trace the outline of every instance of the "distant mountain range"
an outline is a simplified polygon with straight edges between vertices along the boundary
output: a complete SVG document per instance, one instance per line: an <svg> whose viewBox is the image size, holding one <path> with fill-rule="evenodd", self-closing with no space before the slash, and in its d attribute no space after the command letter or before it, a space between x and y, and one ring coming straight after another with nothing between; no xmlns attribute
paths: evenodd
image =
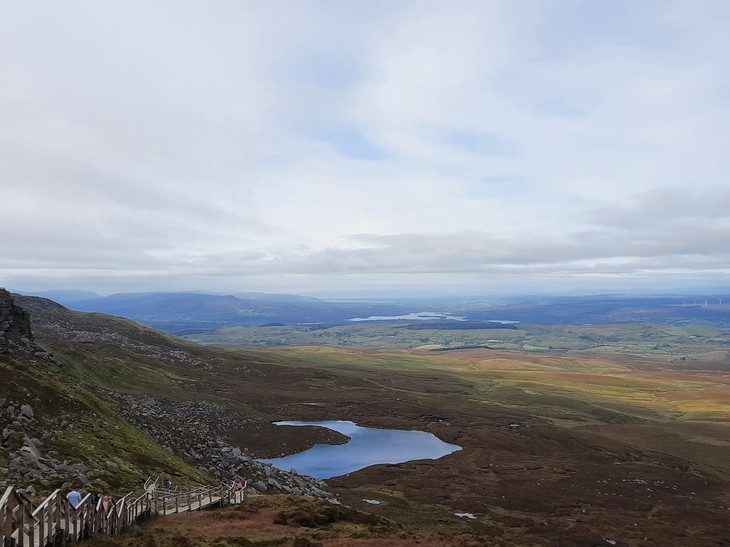
<svg viewBox="0 0 730 547"><path fill-rule="evenodd" d="M121 293L103 297L89 291L46 291L32 294L52 299L78 311L96 312L125 317L173 334L187 334L232 326L293 325L311 324L324 325L349 324L353 318L370 318L374 321L424 312L433 312L461 317L471 323L500 321L539 324L597 324L642 321L666 324L709 323L717 326L730 327L730 295L709 295L705 297L672 295L642 297L631 295L549 296L504 299L500 301L484 299L404 299L400 301L346 301L334 302L306 296L250 292L233 295L169 292L143 293ZM403 318L390 321L422 324L426 323ZM426 321L430 324L449 322L443 318Z"/></svg>
<svg viewBox="0 0 730 547"><path fill-rule="evenodd" d="M102 297L93 293L70 291L51 291L36 295L52 299L78 311L96 312L129 318L170 333L181 334L202 330L213 330L227 326L240 325L260 325L274 323L288 325L308 323L341 324L360 314L403 313L406 308L400 305L330 302L311 297L292 295L256 293L243 293L236 295L214 295L210 294L162 292L156 293L123 293Z"/></svg>

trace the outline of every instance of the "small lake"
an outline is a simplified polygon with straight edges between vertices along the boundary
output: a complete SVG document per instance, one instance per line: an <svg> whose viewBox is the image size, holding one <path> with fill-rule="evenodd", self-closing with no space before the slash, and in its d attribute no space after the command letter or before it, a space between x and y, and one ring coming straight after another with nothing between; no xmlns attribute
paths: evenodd
<svg viewBox="0 0 730 547"><path fill-rule="evenodd" d="M353 318L349 320L354 322L373 321L384 321L407 320L420 320L424 321L433 320L442 320L465 321L467 317L460 316L456 316L445 313L437 312L419 312L402 315L386 316L371 316L363 318Z"/></svg>
<svg viewBox="0 0 730 547"><path fill-rule="evenodd" d="M281 458L259 460L268 463L282 470L288 471L293 468L299 473L322 479L326 479L350 473L375 464L394 464L421 459L437 459L460 450L461 446L445 443L429 432L361 427L350 421L321 421L317 422L283 421L275 424L285 426L316 426L328 428L350 437L350 441L343 445L318 444L305 451Z"/></svg>

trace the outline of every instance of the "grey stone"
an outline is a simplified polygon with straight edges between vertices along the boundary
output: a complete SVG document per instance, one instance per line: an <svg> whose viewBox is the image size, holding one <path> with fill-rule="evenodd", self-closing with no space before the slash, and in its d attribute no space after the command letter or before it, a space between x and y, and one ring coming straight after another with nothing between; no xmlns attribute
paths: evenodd
<svg viewBox="0 0 730 547"><path fill-rule="evenodd" d="M36 461L43 456L42 455L38 447L26 436L24 439L24 444L21 449L22 451L30 453Z"/></svg>
<svg viewBox="0 0 730 547"><path fill-rule="evenodd" d="M120 472L120 468L119 467L116 463L109 461L108 460L105 464L108 471L115 474Z"/></svg>
<svg viewBox="0 0 730 547"><path fill-rule="evenodd" d="M89 468L86 465L79 463L70 466L72 470L77 472L81 474L83 474L87 473Z"/></svg>
<svg viewBox="0 0 730 547"><path fill-rule="evenodd" d="M43 476L40 471L32 469L25 474L24 478L28 481L35 481L40 480Z"/></svg>
<svg viewBox="0 0 730 547"><path fill-rule="evenodd" d="M268 489L268 487L266 483L262 481L257 481L253 484L253 488L259 492L262 493L266 492Z"/></svg>
<svg viewBox="0 0 730 547"><path fill-rule="evenodd" d="M34 462L37 465L38 460L40 456L39 453L35 447L32 448L28 446L22 446L18 452L20 456L26 464L30 462Z"/></svg>

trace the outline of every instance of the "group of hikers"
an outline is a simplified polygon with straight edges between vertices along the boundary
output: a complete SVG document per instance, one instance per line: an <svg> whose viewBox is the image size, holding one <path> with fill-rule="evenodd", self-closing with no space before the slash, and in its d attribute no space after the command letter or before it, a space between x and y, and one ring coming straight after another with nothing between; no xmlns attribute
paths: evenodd
<svg viewBox="0 0 730 547"><path fill-rule="evenodd" d="M241 479L239 478L234 481L230 482L226 479L224 479L220 482L225 486L228 486L232 484L237 491L243 490L245 486Z"/></svg>
<svg viewBox="0 0 730 547"><path fill-rule="evenodd" d="M113 497L108 495L94 494L91 499L93 506L98 506L97 505L101 499L101 505L107 515L116 506L116 502L114 501ZM80 504L83 497L82 492L76 489L72 489L66 496L67 499L72 506L76 509ZM245 485L241 479L238 478L234 481L222 480L222 484L226 486L233 486L235 490L240 491L244 489ZM177 490L177 486L173 487L171 480L165 480L163 484L165 489L173 489Z"/></svg>
<svg viewBox="0 0 730 547"><path fill-rule="evenodd" d="M114 501L113 497L108 495L94 494L91 499L93 506L97 506L101 500L101 506L107 515L116 506L116 502ZM81 492L73 488L66 496L67 499L74 509L78 508L83 496Z"/></svg>

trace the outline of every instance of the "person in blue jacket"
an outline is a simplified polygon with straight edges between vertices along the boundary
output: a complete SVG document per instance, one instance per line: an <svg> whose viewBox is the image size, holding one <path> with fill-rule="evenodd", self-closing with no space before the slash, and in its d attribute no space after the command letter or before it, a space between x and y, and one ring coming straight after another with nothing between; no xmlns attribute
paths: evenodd
<svg viewBox="0 0 730 547"><path fill-rule="evenodd" d="M71 504L74 508L77 508L80 503L81 499L81 494L76 489L72 489L67 495L67 499Z"/></svg>

